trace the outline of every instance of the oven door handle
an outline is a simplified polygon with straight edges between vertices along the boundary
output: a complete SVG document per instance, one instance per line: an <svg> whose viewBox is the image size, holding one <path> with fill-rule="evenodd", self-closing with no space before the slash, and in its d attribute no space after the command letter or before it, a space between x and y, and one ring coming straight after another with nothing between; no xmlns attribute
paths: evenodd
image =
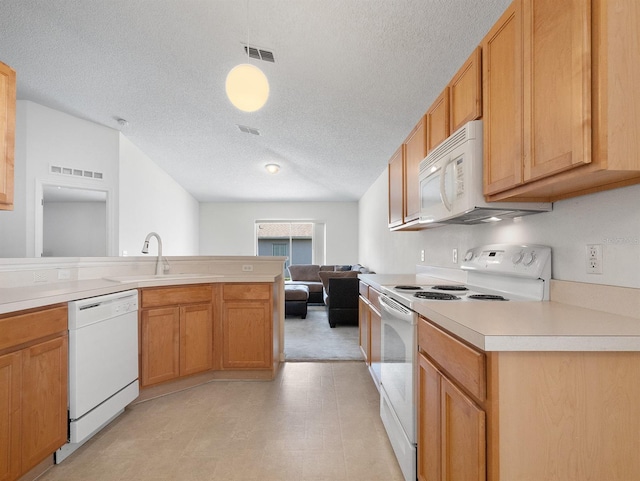
<svg viewBox="0 0 640 481"><path fill-rule="evenodd" d="M409 323L415 323L415 316L414 312L392 299L384 295L379 297L379 301L383 310L390 314L393 318L405 321Z"/></svg>

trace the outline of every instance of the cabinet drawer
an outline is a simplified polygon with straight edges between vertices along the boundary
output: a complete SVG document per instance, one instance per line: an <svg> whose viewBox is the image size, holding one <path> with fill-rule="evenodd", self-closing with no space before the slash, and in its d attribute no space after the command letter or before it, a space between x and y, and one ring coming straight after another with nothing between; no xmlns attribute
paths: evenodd
<svg viewBox="0 0 640 481"><path fill-rule="evenodd" d="M424 352L456 382L481 402L485 400L486 390L486 360L484 354L459 341L433 325L424 318L420 318L418 327L419 349Z"/></svg>
<svg viewBox="0 0 640 481"><path fill-rule="evenodd" d="M382 294L378 291L370 287L369 292L369 300L372 306L376 308L378 312L381 312L380 297Z"/></svg>
<svg viewBox="0 0 640 481"><path fill-rule="evenodd" d="M56 307L0 316L0 350L24 344L35 340L41 338L55 334L68 329L67 310L67 305L61 305Z"/></svg>
<svg viewBox="0 0 640 481"><path fill-rule="evenodd" d="M211 302L213 297L211 284L203 285L179 287L156 288L142 289L140 293L140 304L142 308L166 306L172 306L184 304Z"/></svg>
<svg viewBox="0 0 640 481"><path fill-rule="evenodd" d="M361 281L359 283L359 294L366 299L368 299L369 291L369 286L365 283Z"/></svg>
<svg viewBox="0 0 640 481"><path fill-rule="evenodd" d="M270 297L272 286L271 284L253 284L235 283L233 284L225 284L223 287L223 298L225 301L230 300L268 300Z"/></svg>

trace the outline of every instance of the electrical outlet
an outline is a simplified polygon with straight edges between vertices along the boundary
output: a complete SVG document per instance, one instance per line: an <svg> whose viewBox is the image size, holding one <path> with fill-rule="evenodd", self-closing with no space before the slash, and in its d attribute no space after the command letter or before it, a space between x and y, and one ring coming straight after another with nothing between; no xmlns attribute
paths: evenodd
<svg viewBox="0 0 640 481"><path fill-rule="evenodd" d="M422 250L421 250L420 254L420 258L421 262L424 262L425 260L425 253L424 249Z"/></svg>
<svg viewBox="0 0 640 481"><path fill-rule="evenodd" d="M457 248L454 248L452 251L452 262L455 264L459 263L458 262L458 252Z"/></svg>
<svg viewBox="0 0 640 481"><path fill-rule="evenodd" d="M35 283L42 282L47 282L47 274L42 272L34 272L33 275L33 280Z"/></svg>
<svg viewBox="0 0 640 481"><path fill-rule="evenodd" d="M253 265L242 265L242 271L245 272L252 272L253 270Z"/></svg>
<svg viewBox="0 0 640 481"><path fill-rule="evenodd" d="M58 269L57 276L59 281L60 280L66 280L70 279L70 271L67 269Z"/></svg>
<svg viewBox="0 0 640 481"><path fill-rule="evenodd" d="M586 272L589 274L602 274L603 270L603 254L602 245L598 244L591 244L586 246Z"/></svg>

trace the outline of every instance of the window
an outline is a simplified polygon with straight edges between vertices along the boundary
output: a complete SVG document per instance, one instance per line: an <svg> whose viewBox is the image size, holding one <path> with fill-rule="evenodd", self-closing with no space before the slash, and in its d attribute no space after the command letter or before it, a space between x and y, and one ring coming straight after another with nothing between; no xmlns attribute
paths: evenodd
<svg viewBox="0 0 640 481"><path fill-rule="evenodd" d="M272 222L258 222L256 225L257 247L257 255L262 256L284 256L289 257L285 263L285 268L292 264L313 264L314 227L314 223Z"/></svg>
<svg viewBox="0 0 640 481"><path fill-rule="evenodd" d="M272 246L272 256L289 256L289 248L288 250L289 245L286 243L273 243Z"/></svg>

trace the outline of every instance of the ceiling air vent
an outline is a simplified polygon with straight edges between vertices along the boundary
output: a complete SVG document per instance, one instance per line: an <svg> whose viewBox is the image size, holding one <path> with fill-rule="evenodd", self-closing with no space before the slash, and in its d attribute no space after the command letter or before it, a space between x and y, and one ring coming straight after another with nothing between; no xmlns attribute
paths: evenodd
<svg viewBox="0 0 640 481"><path fill-rule="evenodd" d="M261 135L259 130L257 129L242 125L237 125L240 131L246 133L256 135Z"/></svg>
<svg viewBox="0 0 640 481"><path fill-rule="evenodd" d="M248 54L250 58L258 59L261 60L273 63L275 63L275 60L273 52L266 50L254 46L250 46L245 45L244 48L246 54L248 49Z"/></svg>

